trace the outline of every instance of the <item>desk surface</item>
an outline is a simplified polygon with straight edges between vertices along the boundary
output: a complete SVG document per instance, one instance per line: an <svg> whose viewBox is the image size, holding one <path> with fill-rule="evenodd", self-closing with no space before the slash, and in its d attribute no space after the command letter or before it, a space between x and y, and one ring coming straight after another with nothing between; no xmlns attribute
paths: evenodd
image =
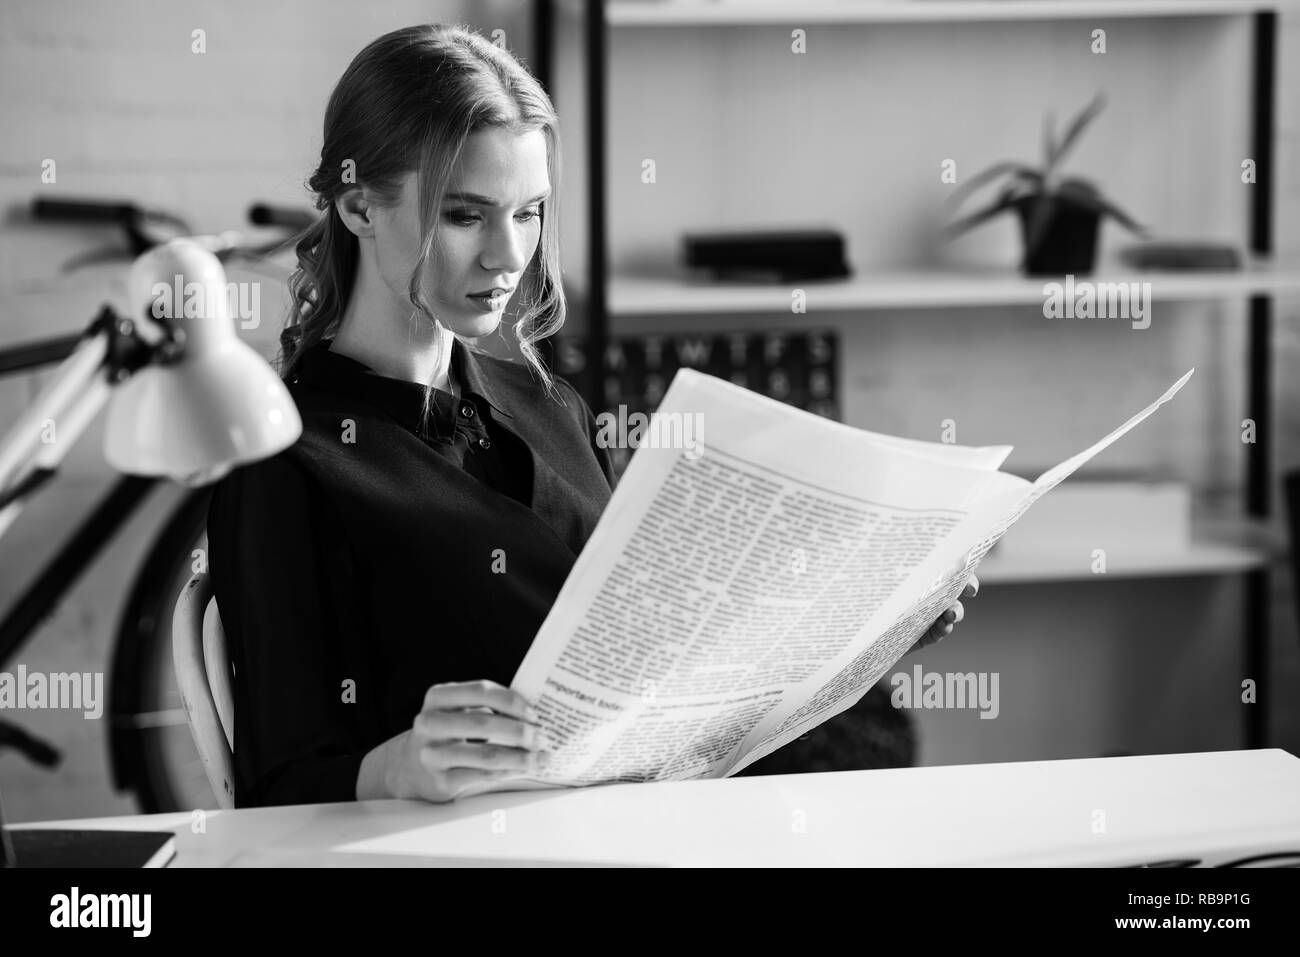
<svg viewBox="0 0 1300 957"><path fill-rule="evenodd" d="M1300 758L1273 749L1150 756L774 776L487 794L445 806L395 800L204 812L203 830L196 833L191 812L18 825L174 830L179 854L172 866L289 866L594 865L741 866L1116 865L1195 856L1208 865L1257 853L1300 849Z"/></svg>

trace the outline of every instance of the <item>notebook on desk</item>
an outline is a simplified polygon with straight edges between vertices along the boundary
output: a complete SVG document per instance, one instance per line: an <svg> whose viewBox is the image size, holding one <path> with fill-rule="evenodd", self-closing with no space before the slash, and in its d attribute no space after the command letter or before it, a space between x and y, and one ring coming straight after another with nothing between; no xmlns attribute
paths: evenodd
<svg viewBox="0 0 1300 957"><path fill-rule="evenodd" d="M159 868L167 866L176 856L175 835L167 831L95 830L69 829L9 829L7 835L18 867L74 867Z"/></svg>

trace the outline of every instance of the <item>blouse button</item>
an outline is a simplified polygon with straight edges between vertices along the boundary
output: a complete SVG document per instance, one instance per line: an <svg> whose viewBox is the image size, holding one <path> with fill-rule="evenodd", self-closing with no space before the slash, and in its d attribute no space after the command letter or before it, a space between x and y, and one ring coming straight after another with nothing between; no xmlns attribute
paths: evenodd
<svg viewBox="0 0 1300 957"><path fill-rule="evenodd" d="M478 442L479 446L485 450L491 447L491 440L485 437L479 439Z"/></svg>
<svg viewBox="0 0 1300 957"><path fill-rule="evenodd" d="M461 415L467 418L471 418L474 416L475 412L474 408L468 404L464 404L461 409Z"/></svg>

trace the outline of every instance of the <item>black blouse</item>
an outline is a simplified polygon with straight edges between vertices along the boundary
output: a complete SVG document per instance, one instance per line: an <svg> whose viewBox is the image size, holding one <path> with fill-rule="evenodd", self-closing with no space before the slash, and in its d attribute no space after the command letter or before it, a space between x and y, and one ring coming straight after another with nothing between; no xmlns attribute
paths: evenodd
<svg viewBox="0 0 1300 957"><path fill-rule="evenodd" d="M575 389L557 376L557 396L549 399L529 367L472 351L455 339L451 362L463 396L437 391L431 420L421 422L422 385L379 375L361 363L329 350L327 339L305 353L289 386L303 419L304 433L293 446L266 460L236 469L214 486L208 514L209 568L234 670L234 746L236 806L353 801L361 760L373 747L410 728L430 684L487 678L507 687L611 495L616 475L607 451L597 446L595 417Z"/></svg>

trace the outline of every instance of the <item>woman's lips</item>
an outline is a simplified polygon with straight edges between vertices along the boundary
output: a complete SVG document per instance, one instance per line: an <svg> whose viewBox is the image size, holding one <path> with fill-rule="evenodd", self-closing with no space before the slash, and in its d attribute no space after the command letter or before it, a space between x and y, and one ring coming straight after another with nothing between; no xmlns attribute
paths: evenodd
<svg viewBox="0 0 1300 957"><path fill-rule="evenodd" d="M481 295L471 294L467 297L480 308L486 311L494 311L503 308L509 297L508 293L502 293L494 295Z"/></svg>

